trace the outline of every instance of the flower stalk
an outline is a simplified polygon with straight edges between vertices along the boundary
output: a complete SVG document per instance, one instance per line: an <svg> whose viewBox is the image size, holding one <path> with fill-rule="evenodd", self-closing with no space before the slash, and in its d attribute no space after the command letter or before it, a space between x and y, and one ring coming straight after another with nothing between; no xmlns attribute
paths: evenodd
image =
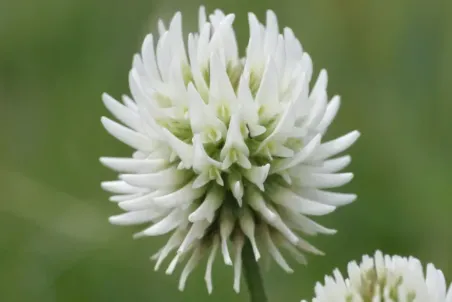
<svg viewBox="0 0 452 302"><path fill-rule="evenodd" d="M242 251L243 266L243 270L244 278L248 288L250 298L250 302L267 302L268 299L265 292L263 279L261 274L259 265L255 259L255 258L250 240L246 240L245 244Z"/></svg>

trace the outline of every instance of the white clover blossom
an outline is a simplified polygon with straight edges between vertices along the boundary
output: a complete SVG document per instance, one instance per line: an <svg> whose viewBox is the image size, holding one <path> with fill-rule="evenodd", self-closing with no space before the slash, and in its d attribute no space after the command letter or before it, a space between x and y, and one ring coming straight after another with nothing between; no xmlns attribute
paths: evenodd
<svg viewBox="0 0 452 302"><path fill-rule="evenodd" d="M452 302L452 285L447 290L447 285L442 271L435 268L434 264L428 264L424 275L424 269L420 261L413 257L389 256L377 251L374 257L364 256L359 266L354 260L348 264L348 275L345 279L338 269L334 270L333 276L325 276L325 285L317 283L315 287L315 293L316 297L311 301L316 302Z"/></svg>
<svg viewBox="0 0 452 302"><path fill-rule="evenodd" d="M179 288L183 290L188 276L204 255L208 258L205 276L208 292L212 291L212 265L217 253L221 253L224 263L234 267L234 290L239 292L242 262L241 253L245 240L250 240L256 260L268 253L286 272L293 272L278 248L283 247L300 262L306 262L302 252L322 253L298 235L333 234L335 230L323 227L308 217L327 214L355 199L356 195L323 191L347 184L353 178L353 173L337 173L350 163L350 156L333 157L350 147L360 135L356 130L329 142L322 142L322 137L338 111L340 100L338 95L329 100L326 93L327 73L322 69L315 84L309 88L313 70L311 59L288 27L280 34L275 14L268 10L266 25L260 24L254 14L249 14L250 36L245 58L240 58L233 27L234 16L217 10L207 18L202 6L199 15L199 32L189 34L186 52L183 38L180 13L175 14L168 29L159 21L159 39L150 34L146 36L140 54L135 55L129 78L132 99L124 95L122 104L104 93L103 100L106 107L122 124L103 117L101 122L110 134L136 150L130 158L102 157L101 163L119 172L119 180L103 182L101 187L114 194L110 199L127 212L110 218L111 223L120 225L151 224L134 236L139 237L171 234L167 244L153 256L156 271L170 253L176 252L166 271L170 275L185 257L189 257L180 279Z"/></svg>

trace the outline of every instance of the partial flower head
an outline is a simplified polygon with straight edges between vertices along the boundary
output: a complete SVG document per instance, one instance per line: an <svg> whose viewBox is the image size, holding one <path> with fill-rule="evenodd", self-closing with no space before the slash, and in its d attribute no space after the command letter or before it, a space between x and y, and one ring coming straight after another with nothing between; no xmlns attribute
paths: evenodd
<svg viewBox="0 0 452 302"><path fill-rule="evenodd" d="M315 288L315 293L316 297L311 301L316 302L452 302L452 286L447 291L447 285L443 273L432 264L427 265L426 274L421 263L418 259L411 257L389 256L377 251L374 257L364 256L359 266L355 261L350 262L348 266L348 275L344 278L338 269L334 270L333 276L325 276L325 285L318 283Z"/></svg>
<svg viewBox="0 0 452 302"><path fill-rule="evenodd" d="M125 213L110 218L111 223L122 225L148 224L147 228L134 236L141 237L171 234L168 243L153 256L156 271L171 253L175 254L166 271L170 275L179 263L188 258L180 279L179 289L183 290L188 276L204 255L207 259L206 280L208 291L212 291L211 269L216 255L219 251L225 264L234 266L234 290L240 291L241 253L245 240L250 240L256 260L268 253L287 273L292 271L279 249L284 248L300 262L306 262L303 252L322 253L299 235L332 234L336 232L314 222L309 217L327 214L355 199L356 195L324 191L347 184L354 176L350 173L338 173L350 163L350 156L334 157L354 144L360 133L354 131L334 140L323 142L322 138L339 109L340 99L336 96L329 100L327 93L327 73L323 69L312 86L312 60L288 27L280 33L275 14L268 10L266 25L260 24L254 14L249 14L250 36L245 57L240 57L232 24L235 17L217 10L207 18L203 7L199 13L199 33L189 33L186 46L182 35L181 14L177 12L167 28L160 21L158 38L151 34L146 36L140 54L135 55L129 77L132 98L124 96L122 104L105 93L103 99L105 105L121 124L104 117L101 122L110 134L136 150L130 158L102 157L101 163L119 172L119 180L103 182L101 187L114 194L111 198Z"/></svg>

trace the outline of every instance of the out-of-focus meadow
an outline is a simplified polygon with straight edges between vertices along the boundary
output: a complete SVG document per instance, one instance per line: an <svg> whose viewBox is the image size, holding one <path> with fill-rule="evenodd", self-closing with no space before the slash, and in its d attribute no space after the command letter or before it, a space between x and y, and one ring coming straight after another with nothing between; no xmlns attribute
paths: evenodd
<svg viewBox="0 0 452 302"><path fill-rule="evenodd" d="M156 30L157 17L168 20L175 11L182 10L186 33L196 29L198 0L173 1L153 0L0 0L0 264L0 301L110 301L247 301L246 288L237 296L232 289L232 270L217 261L214 270L214 293L209 298L203 282L204 266L199 267L190 278L185 293L177 292L177 277L154 272L149 256L164 242L164 238L131 240L136 228L122 228L109 225L107 217L120 212L100 188L99 181L112 179L116 176L98 163L100 155L127 156L131 151L106 134L98 119L107 113L100 99L101 92L107 91L116 97L128 92L127 78L133 54L139 50L145 33ZM379 249L389 253L415 256L438 265L452 282L452 166L451 162L452 146L452 1L374 0L313 1L303 0L256 1L216 0L204 2L210 11L217 7L236 14L235 28L243 52L248 37L247 12L254 11L262 21L268 8L276 11L281 26L291 27L313 59L316 73L323 67L329 71L329 93L342 95L341 110L329 133L330 138L357 128L363 135L352 149L354 181L343 190L359 194L356 202L319 221L339 231L336 236L311 238L312 242L327 253L325 257L310 256L306 267L292 263L296 272L288 276L274 264L264 275L271 301L298 301L312 296L314 283L335 267L343 269L348 261Z"/></svg>

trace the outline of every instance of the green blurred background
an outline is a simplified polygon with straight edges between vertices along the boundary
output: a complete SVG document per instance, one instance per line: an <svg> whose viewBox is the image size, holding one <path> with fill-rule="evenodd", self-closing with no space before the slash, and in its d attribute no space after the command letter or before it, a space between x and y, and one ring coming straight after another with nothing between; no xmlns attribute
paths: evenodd
<svg viewBox="0 0 452 302"><path fill-rule="evenodd" d="M203 3L196 0L165 1L161 0L0 0L0 231L0 301L247 301L246 289L237 296L232 289L232 271L217 261L214 271L214 294L208 297L203 281L204 268L198 268L190 278L185 293L177 292L177 276L167 276L162 272L155 273L148 258L164 242L164 238L133 241L131 236L135 229L115 227L108 224L107 217L120 212L98 185L100 181L115 178L114 174L97 163L100 155L125 156L131 151L106 134L99 121L100 116L108 114L100 99L101 92L107 91L116 97L128 92L127 77L133 54L138 51L145 33L156 30L157 17L168 20L176 10L182 10L186 32L195 30L198 6ZM452 281L452 235L450 215L452 208L451 120L452 102L452 1L382 0L260 0L216 0L204 2L210 11L217 7L237 14L235 26L242 51L246 44L248 33L246 12L254 11L262 21L268 7L277 13L281 26L291 26L314 61L316 71L325 66L330 76L329 93L342 95L343 104L336 122L328 134L332 137L357 128L363 135L351 151L353 162L350 168L355 174L355 180L343 190L358 193L359 199L354 203L319 221L340 231L336 236L311 238L312 242L328 253L323 257L310 257L308 267L293 265L297 272L288 276L274 265L264 275L271 301L298 301L312 296L314 283L335 267L345 268L347 262L379 249L392 254L413 255L427 262L434 262Z"/></svg>

